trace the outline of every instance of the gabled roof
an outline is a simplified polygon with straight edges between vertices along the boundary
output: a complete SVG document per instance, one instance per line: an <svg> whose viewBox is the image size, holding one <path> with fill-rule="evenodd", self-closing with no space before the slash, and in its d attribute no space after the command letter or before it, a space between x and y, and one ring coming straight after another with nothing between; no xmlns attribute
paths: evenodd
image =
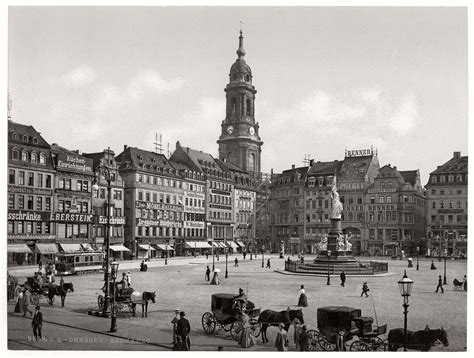
<svg viewBox="0 0 474 358"><path fill-rule="evenodd" d="M338 173L340 170L342 166L343 162L342 161L334 160L336 161L324 162L320 162L320 161L313 163L313 165L310 169L308 173L308 176L324 175L334 175L334 173Z"/></svg>
<svg viewBox="0 0 474 358"><path fill-rule="evenodd" d="M121 169L131 168L135 170L139 170L155 174L163 174L177 176L176 170L173 166L163 154L157 153L136 148L137 147L127 147L123 152L116 157L116 160L121 163Z"/></svg>
<svg viewBox="0 0 474 358"><path fill-rule="evenodd" d="M361 177L359 178L365 177L370 167L370 164L374 156L370 154L369 156L345 157L339 174L339 178L343 179L347 177L348 178Z"/></svg>
<svg viewBox="0 0 474 358"><path fill-rule="evenodd" d="M412 170L408 171L399 171L399 172L405 181L405 182L410 184L414 187L417 183L417 178L419 177L418 173L419 174L418 170Z"/></svg>
<svg viewBox="0 0 474 358"><path fill-rule="evenodd" d="M467 172L468 170L468 156L460 156L460 152L455 152L455 155L448 161L442 165L437 167L438 168L429 174L443 174L450 173Z"/></svg>
<svg viewBox="0 0 474 358"><path fill-rule="evenodd" d="M44 139L41 135L33 126L17 123L10 120L8 123L8 142L12 144L18 144L46 148L50 149L50 146ZM18 134L18 139L14 140L12 136L13 132ZM28 142L23 142L23 137L24 135L28 136ZM37 143L33 143L33 138L37 138Z"/></svg>

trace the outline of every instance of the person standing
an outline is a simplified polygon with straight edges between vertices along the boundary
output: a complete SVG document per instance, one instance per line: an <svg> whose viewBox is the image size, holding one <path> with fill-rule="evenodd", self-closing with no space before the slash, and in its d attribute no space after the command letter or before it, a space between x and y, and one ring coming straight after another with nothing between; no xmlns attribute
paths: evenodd
<svg viewBox="0 0 474 358"><path fill-rule="evenodd" d="M302 331L302 326L298 318L296 318L293 320L294 328L294 342L296 347L296 351L301 351L300 346L300 338Z"/></svg>
<svg viewBox="0 0 474 358"><path fill-rule="evenodd" d="M23 316L26 316L26 312L29 312L30 316L34 315L33 314L33 313L29 308L29 302L31 297L29 292L27 288L24 288L23 292L23 296L22 305Z"/></svg>
<svg viewBox="0 0 474 358"><path fill-rule="evenodd" d="M126 278L126 283L127 287L131 287L131 272L129 271L127 271Z"/></svg>
<svg viewBox="0 0 474 358"><path fill-rule="evenodd" d="M179 314L180 318L177 323L177 329L176 331L177 335L181 342L185 343L187 350L190 350L190 341L189 336L191 328L190 325L189 321L185 318L185 312L181 311Z"/></svg>
<svg viewBox="0 0 474 358"><path fill-rule="evenodd" d="M234 267L239 267L239 265L237 257L235 257L234 263Z"/></svg>
<svg viewBox="0 0 474 358"><path fill-rule="evenodd" d="M306 307L308 306L307 297L305 292L304 285L302 285L300 286L298 302L297 306L300 307Z"/></svg>
<svg viewBox="0 0 474 358"><path fill-rule="evenodd" d="M241 335L239 341L239 345L243 348L249 348L255 345L255 338L253 334L251 332L250 319L249 317L246 313L246 304L242 302L241 308L237 311L239 311L242 329L241 331Z"/></svg>
<svg viewBox="0 0 474 358"><path fill-rule="evenodd" d="M211 273L209 266L207 266L205 274L205 279L206 281L210 281L210 271Z"/></svg>
<svg viewBox="0 0 474 358"><path fill-rule="evenodd" d="M346 276L344 270L343 270L340 275L341 285L343 287L345 287Z"/></svg>
<svg viewBox="0 0 474 358"><path fill-rule="evenodd" d="M436 291L434 292L438 293L438 290L441 289L441 293L444 293L443 282L441 275L439 275L438 284L436 288Z"/></svg>
<svg viewBox="0 0 474 358"><path fill-rule="evenodd" d="M246 257L246 253L244 250L243 254L243 258L245 261Z"/></svg>
<svg viewBox="0 0 474 358"><path fill-rule="evenodd" d="M464 291L467 291L467 275L464 275L463 280L463 287Z"/></svg>
<svg viewBox="0 0 474 358"><path fill-rule="evenodd" d="M173 325L173 340L172 344L176 344L177 340L177 325L180 318L180 314L179 316L180 311L179 310L175 310L175 316L172 320L171 322Z"/></svg>
<svg viewBox="0 0 474 358"><path fill-rule="evenodd" d="M42 330L43 316L41 311L40 310L40 306L35 306L35 311L33 315L32 322L33 333L36 341L38 341L38 337L41 341L42 335Z"/></svg>
<svg viewBox="0 0 474 358"><path fill-rule="evenodd" d="M209 253L206 251L206 260L208 260Z"/></svg>
<svg viewBox="0 0 474 358"><path fill-rule="evenodd" d="M365 293L365 297L369 297L368 293L370 290L367 284L367 282L364 282L362 287L361 298Z"/></svg>
<svg viewBox="0 0 474 358"><path fill-rule="evenodd" d="M277 351L288 351L289 341L288 335L286 331L284 329L284 324L280 322L279 327L279 331L276 338L275 343L276 348L277 346Z"/></svg>
<svg viewBox="0 0 474 358"><path fill-rule="evenodd" d="M309 351L310 336L309 335L307 331L307 326L305 325L302 326L302 331L299 338L299 343L300 351Z"/></svg>
<svg viewBox="0 0 474 358"><path fill-rule="evenodd" d="M267 260L266 268L271 269L271 266L270 259Z"/></svg>

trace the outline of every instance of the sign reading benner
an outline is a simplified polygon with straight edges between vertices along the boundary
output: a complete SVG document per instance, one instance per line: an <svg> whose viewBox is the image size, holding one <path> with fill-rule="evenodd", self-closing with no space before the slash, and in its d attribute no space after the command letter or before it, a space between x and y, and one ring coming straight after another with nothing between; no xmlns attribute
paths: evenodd
<svg viewBox="0 0 474 358"><path fill-rule="evenodd" d="M373 153L372 149L364 149L362 150L351 150L347 151L346 157L353 157L368 156L373 155Z"/></svg>
<svg viewBox="0 0 474 358"><path fill-rule="evenodd" d="M83 156L67 153L59 153L58 156L57 170L71 171L85 173L93 173L93 160L88 158L82 157Z"/></svg>

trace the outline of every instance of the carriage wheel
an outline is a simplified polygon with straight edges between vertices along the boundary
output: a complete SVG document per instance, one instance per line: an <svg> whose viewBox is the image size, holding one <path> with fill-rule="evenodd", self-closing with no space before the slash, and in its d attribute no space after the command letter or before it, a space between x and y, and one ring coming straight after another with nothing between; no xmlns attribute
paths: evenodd
<svg viewBox="0 0 474 358"><path fill-rule="evenodd" d="M242 324L240 321L236 321L232 323L230 327L230 333L233 339L237 341L239 341L240 337L242 333Z"/></svg>
<svg viewBox="0 0 474 358"><path fill-rule="evenodd" d="M39 296L35 291L31 296L30 300L34 305L38 305L39 303Z"/></svg>
<svg viewBox="0 0 474 358"><path fill-rule="evenodd" d="M98 297L98 307L100 311L102 311L104 307L105 300L104 296L100 295Z"/></svg>
<svg viewBox="0 0 474 358"><path fill-rule="evenodd" d="M376 336L377 337L374 337L371 343L371 350L374 351L387 351L387 340Z"/></svg>
<svg viewBox="0 0 474 358"><path fill-rule="evenodd" d="M368 344L363 341L359 340L355 341L350 345L350 351L370 351L370 346L369 348Z"/></svg>
<svg viewBox="0 0 474 358"><path fill-rule="evenodd" d="M260 335L261 331L261 324L260 322L256 322L251 324L251 334L256 338Z"/></svg>
<svg viewBox="0 0 474 358"><path fill-rule="evenodd" d="M336 351L337 347L335 343L331 343L326 338L324 341L324 351Z"/></svg>
<svg viewBox="0 0 474 358"><path fill-rule="evenodd" d="M216 322L215 318L213 314L209 312L207 312L203 314L202 319L202 324L204 331L208 334L210 334L214 333L216 326Z"/></svg>
<svg viewBox="0 0 474 358"><path fill-rule="evenodd" d="M324 343L324 338L318 331L314 330L308 330L307 332L309 336L309 351L319 351L323 349Z"/></svg>

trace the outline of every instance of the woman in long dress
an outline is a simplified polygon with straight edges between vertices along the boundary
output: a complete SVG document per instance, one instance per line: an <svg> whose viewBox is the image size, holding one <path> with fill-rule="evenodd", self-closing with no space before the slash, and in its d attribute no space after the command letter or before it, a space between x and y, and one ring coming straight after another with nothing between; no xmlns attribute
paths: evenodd
<svg viewBox="0 0 474 358"><path fill-rule="evenodd" d="M306 307L308 306L307 297L305 292L304 285L301 285L300 288L298 302L298 307Z"/></svg>
<svg viewBox="0 0 474 358"><path fill-rule="evenodd" d="M245 309L246 309L245 303L243 303L240 312L240 316L242 327L241 334L239 342L239 345L244 348L248 348L254 346L255 344L255 337L252 335L250 325L250 317L245 313Z"/></svg>

